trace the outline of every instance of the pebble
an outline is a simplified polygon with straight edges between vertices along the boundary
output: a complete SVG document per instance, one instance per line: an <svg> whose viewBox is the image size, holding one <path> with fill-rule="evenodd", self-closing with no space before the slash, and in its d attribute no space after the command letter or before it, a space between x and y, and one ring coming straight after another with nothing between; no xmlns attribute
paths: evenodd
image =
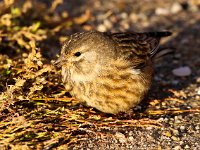
<svg viewBox="0 0 200 150"><path fill-rule="evenodd" d="M171 137L172 136L170 132L168 131L164 132L163 131L163 135L167 137Z"/></svg>
<svg viewBox="0 0 200 150"><path fill-rule="evenodd" d="M102 24L101 24L97 26L97 30L101 32L105 32L106 31L106 27Z"/></svg>
<svg viewBox="0 0 200 150"><path fill-rule="evenodd" d="M177 54L175 54L174 57L177 58L181 58L182 55L179 53Z"/></svg>
<svg viewBox="0 0 200 150"><path fill-rule="evenodd" d="M175 123L180 123L181 122L177 116L176 115L174 119Z"/></svg>
<svg viewBox="0 0 200 150"><path fill-rule="evenodd" d="M181 146L176 146L172 149L175 150L181 150L182 149Z"/></svg>
<svg viewBox="0 0 200 150"><path fill-rule="evenodd" d="M176 85L180 82L177 80L173 80L172 83L174 85Z"/></svg>
<svg viewBox="0 0 200 150"><path fill-rule="evenodd" d="M180 130L182 131L185 130L185 126L180 126Z"/></svg>
<svg viewBox="0 0 200 150"><path fill-rule="evenodd" d="M150 126L145 128L148 130L152 130L154 128Z"/></svg>
<svg viewBox="0 0 200 150"><path fill-rule="evenodd" d="M131 13L129 17L132 22L134 22L138 21L138 17L135 13Z"/></svg>
<svg viewBox="0 0 200 150"><path fill-rule="evenodd" d="M169 119L168 118L164 118L164 120L166 123Z"/></svg>
<svg viewBox="0 0 200 150"><path fill-rule="evenodd" d="M24 57L28 57L28 54L27 53L23 53L22 56Z"/></svg>
<svg viewBox="0 0 200 150"><path fill-rule="evenodd" d="M197 77L196 79L197 83L200 83L200 77Z"/></svg>
<svg viewBox="0 0 200 150"><path fill-rule="evenodd" d="M185 143L182 141L180 141L179 144L182 145Z"/></svg>
<svg viewBox="0 0 200 150"><path fill-rule="evenodd" d="M191 5L190 7L190 11L194 12L198 12L199 10L198 6L194 5Z"/></svg>
<svg viewBox="0 0 200 150"><path fill-rule="evenodd" d="M122 15L120 15L122 19L127 19L128 18L128 14L124 12L122 13L120 14Z"/></svg>
<svg viewBox="0 0 200 150"><path fill-rule="evenodd" d="M122 20L120 23L120 24L124 29L128 30L129 28L129 22L128 24L127 20Z"/></svg>
<svg viewBox="0 0 200 150"><path fill-rule="evenodd" d="M168 15L169 14L169 10L164 8L156 8L155 13L157 15Z"/></svg>
<svg viewBox="0 0 200 150"><path fill-rule="evenodd" d="M131 137L133 135L133 131L130 131L129 134Z"/></svg>
<svg viewBox="0 0 200 150"><path fill-rule="evenodd" d="M164 102L161 103L162 106L166 106L167 104Z"/></svg>
<svg viewBox="0 0 200 150"><path fill-rule="evenodd" d="M200 96L198 95L195 96L195 100L196 100L200 101ZM199 106L199 104L197 102L195 106Z"/></svg>
<svg viewBox="0 0 200 150"><path fill-rule="evenodd" d="M177 68L176 68L172 70L172 72L174 75L182 77L191 75L191 71L190 67L186 66L181 67Z"/></svg>
<svg viewBox="0 0 200 150"><path fill-rule="evenodd" d="M172 63L174 64L178 64L180 62L177 60L173 60Z"/></svg>
<svg viewBox="0 0 200 150"><path fill-rule="evenodd" d="M130 136L129 139L131 141L135 140L134 139L133 136Z"/></svg>
<svg viewBox="0 0 200 150"><path fill-rule="evenodd" d="M126 141L126 139L125 135L119 132L118 131L115 135L119 140L121 143L125 143Z"/></svg>
<svg viewBox="0 0 200 150"><path fill-rule="evenodd" d="M179 133L179 131L177 130L173 130L173 134L176 135L180 134Z"/></svg>
<svg viewBox="0 0 200 150"><path fill-rule="evenodd" d="M97 15L96 19L99 21L101 21L105 19L106 19L105 14L101 14Z"/></svg>
<svg viewBox="0 0 200 150"><path fill-rule="evenodd" d="M104 20L103 25L104 23L104 26L108 29L112 28L112 23L108 20Z"/></svg>
<svg viewBox="0 0 200 150"><path fill-rule="evenodd" d="M197 131L200 130L200 127L197 125L195 128Z"/></svg>
<svg viewBox="0 0 200 150"><path fill-rule="evenodd" d="M186 144L184 148L186 149L188 149L191 148L187 145Z"/></svg>
<svg viewBox="0 0 200 150"><path fill-rule="evenodd" d="M173 136L170 138L174 141L178 141L178 138L174 136Z"/></svg>
<svg viewBox="0 0 200 150"><path fill-rule="evenodd" d="M182 10L182 6L178 3L174 3L171 8L170 12L173 14L175 14L181 11Z"/></svg>
<svg viewBox="0 0 200 150"><path fill-rule="evenodd" d="M138 105L134 107L134 110L141 110L143 108L139 105Z"/></svg>
<svg viewBox="0 0 200 150"><path fill-rule="evenodd" d="M200 95L200 86L197 90L197 94Z"/></svg>

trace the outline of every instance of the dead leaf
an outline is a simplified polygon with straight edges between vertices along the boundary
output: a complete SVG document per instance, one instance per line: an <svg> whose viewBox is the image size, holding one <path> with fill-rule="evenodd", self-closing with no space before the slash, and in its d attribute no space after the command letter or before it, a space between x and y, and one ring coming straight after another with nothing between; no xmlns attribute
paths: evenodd
<svg viewBox="0 0 200 150"><path fill-rule="evenodd" d="M77 24L82 24L89 20L91 18L91 14L90 10L86 10L84 14L82 16L74 18L74 22Z"/></svg>

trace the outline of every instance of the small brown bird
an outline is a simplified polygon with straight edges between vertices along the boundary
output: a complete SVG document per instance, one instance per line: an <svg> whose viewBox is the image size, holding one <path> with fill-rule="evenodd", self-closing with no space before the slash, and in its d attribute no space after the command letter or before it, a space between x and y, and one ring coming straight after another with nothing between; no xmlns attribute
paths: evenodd
<svg viewBox="0 0 200 150"><path fill-rule="evenodd" d="M137 105L143 98L150 88L151 84L153 69L153 63L156 56L163 50L158 50L159 41L163 37L171 35L170 32L127 33L104 33L96 31L88 31L90 32L77 33L71 36L64 44L61 51L61 55L56 64L62 67L62 80L67 91L69 91L71 95L82 102L86 102L86 104L106 113L116 114L120 112L124 112Z"/></svg>

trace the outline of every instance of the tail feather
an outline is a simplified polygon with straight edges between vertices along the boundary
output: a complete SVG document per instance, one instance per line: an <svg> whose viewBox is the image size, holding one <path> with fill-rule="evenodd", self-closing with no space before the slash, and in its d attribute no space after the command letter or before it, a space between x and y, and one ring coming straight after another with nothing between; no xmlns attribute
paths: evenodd
<svg viewBox="0 0 200 150"><path fill-rule="evenodd" d="M163 31L165 32L148 32L146 33L149 38L150 36L149 40L150 39L149 41L151 45L152 48L151 49L149 52L151 56L152 57L157 54L160 48L159 47L160 39L164 37L166 37L172 35L172 33L168 31Z"/></svg>
<svg viewBox="0 0 200 150"><path fill-rule="evenodd" d="M159 48L156 53L156 54L151 57L154 62L159 60L161 58L167 55L174 54L175 52L175 48L169 47L162 47L164 48Z"/></svg>
<svg viewBox="0 0 200 150"><path fill-rule="evenodd" d="M160 38L172 35L172 32L166 31L161 31L159 32L146 32L146 34L150 37L155 37Z"/></svg>

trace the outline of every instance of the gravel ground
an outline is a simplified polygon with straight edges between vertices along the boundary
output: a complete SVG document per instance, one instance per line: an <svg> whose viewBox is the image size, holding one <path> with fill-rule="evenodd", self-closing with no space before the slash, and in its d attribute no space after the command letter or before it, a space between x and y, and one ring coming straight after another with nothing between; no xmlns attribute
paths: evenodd
<svg viewBox="0 0 200 150"><path fill-rule="evenodd" d="M148 95L141 104L126 114L120 114L116 116L104 114L93 109L77 105L72 107L66 111L64 109L68 104L61 102L62 108L57 107L58 103L52 102L46 105L40 104L32 106L32 102L27 100L18 102L20 107L12 105L13 110L6 109L2 111L4 115L0 119L5 120L14 116L21 117L23 122L32 121L31 119L38 119L38 123L27 129L33 132L38 124L41 123L41 132L46 131L53 133L62 133L60 138L52 137L59 141L54 145L54 140L49 139L44 136L46 139L42 139L44 141L38 149L45 149L47 150L55 148L62 149L154 149L170 149L179 150L183 149L194 150L200 150L200 58L200 4L199 0L130 0L123 1L117 0L94 0L84 0L80 1L68 0L64 0L64 4L57 8L57 13L67 10L71 18L84 14L90 18L80 25L71 26L64 34L69 35L76 32L93 29L101 31L109 31L113 32L124 31L135 31L139 32L148 31L159 31L168 30L174 33L172 36L162 41L163 46L176 48L174 56L168 56L155 64L155 73L153 85ZM60 124L66 121L60 112L66 112L66 116L72 114L70 111L74 112L85 117L78 110L79 108L87 111L92 114L88 118L87 123L79 125L79 129L68 133L71 136L81 140L63 140L69 125ZM47 58L55 58L55 49L59 49L58 44L52 43L45 47L49 50L42 55ZM44 112L51 106L55 113L46 115ZM30 142L31 148L31 143L37 143L37 133L33 134L36 138L32 140L26 137ZM105 119L101 122L97 119L91 123L92 116L99 117ZM49 146L44 145L47 138L53 145ZM72 125L76 124L75 119L71 116ZM31 114L31 110L36 110L38 114ZM104 121L110 126L105 126ZM19 130L25 130L25 128L19 128ZM2 130L6 126L1 126Z"/></svg>

